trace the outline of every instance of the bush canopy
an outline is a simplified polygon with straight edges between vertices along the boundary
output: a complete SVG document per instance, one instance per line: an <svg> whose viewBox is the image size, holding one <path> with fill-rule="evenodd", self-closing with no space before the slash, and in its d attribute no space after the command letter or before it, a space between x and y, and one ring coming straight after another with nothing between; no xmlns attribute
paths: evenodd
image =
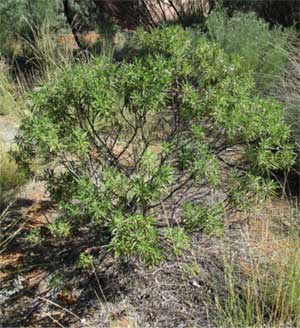
<svg viewBox="0 0 300 328"><path fill-rule="evenodd" d="M194 210L189 205L182 218L178 217L163 218L159 215L161 207L180 194L180 199L187 199L190 191L206 188L211 192L221 189L226 196L222 207L233 205L245 209L251 200L263 201L277 187L270 177L273 170L288 170L294 162L294 155L289 140L290 130L284 123L282 108L277 102L253 96L254 80L251 71L246 71L239 57L228 57L218 46L191 30L185 30L178 26L165 27L150 31L138 30L134 38L135 55L127 61L115 62L104 56L92 64L76 66L67 70L56 80L48 83L32 95L33 103L32 115L23 121L18 139L19 151L16 158L26 166L32 161L38 159L45 165L44 175L51 197L65 213L62 220L67 221L73 231L82 227L101 231L106 237L106 242L116 255L141 258L148 265L157 263L163 257L162 244L171 238L176 246L187 231L202 229L205 215L214 216L221 211L205 208L204 200L198 200ZM235 157L228 159L227 152L236 147Z"/></svg>

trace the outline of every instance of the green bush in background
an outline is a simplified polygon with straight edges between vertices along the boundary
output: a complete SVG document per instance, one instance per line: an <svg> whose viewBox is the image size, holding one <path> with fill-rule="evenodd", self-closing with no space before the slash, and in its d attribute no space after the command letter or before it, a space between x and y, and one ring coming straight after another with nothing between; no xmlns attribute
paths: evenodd
<svg viewBox="0 0 300 328"><path fill-rule="evenodd" d="M50 1L44 0L8 0L0 2L0 54L4 55L10 58L22 52L22 47L21 43L22 39L32 40L34 36L35 30L40 28L46 22L54 28L57 28L63 24L64 18L61 14L60 10L61 6L60 1L54 0Z"/></svg>
<svg viewBox="0 0 300 328"><path fill-rule="evenodd" d="M216 11L211 14L206 21L206 25L208 29L208 35L213 41L217 42L224 51L230 55L234 55L238 54L242 59L243 64L245 68L253 70L257 89L263 92L269 90L282 75L287 65L289 52L289 41L292 35L292 30L287 30L283 31L280 27L269 28L269 24L263 20L258 18L254 13L242 13L236 12L230 17L223 11Z"/></svg>

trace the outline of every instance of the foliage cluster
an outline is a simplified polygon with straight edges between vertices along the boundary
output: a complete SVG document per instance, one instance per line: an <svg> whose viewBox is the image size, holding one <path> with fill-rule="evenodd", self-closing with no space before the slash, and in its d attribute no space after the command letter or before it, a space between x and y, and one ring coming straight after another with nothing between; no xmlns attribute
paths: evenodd
<svg viewBox="0 0 300 328"><path fill-rule="evenodd" d="M155 29L151 31L138 30L134 39L137 54L128 61L116 63L104 56L91 65L78 65L68 69L56 80L48 83L32 95L33 106L32 115L23 121L18 139L19 151L16 156L23 165L28 167L31 161L37 159L45 166L44 177L51 197L63 211L68 233L84 227L105 234L110 249L118 256L141 258L148 265L158 263L163 256L161 245L173 239L175 254L186 248L187 238L183 236L187 231L204 228L204 221L215 227L219 210L203 210L199 204L199 213L191 221L189 215L181 218L160 218L160 208L171 202L180 194L188 195L193 190L205 187L211 193L221 187L226 196L225 207L231 203L245 206L251 199L261 201L276 187L269 177L272 170L287 170L293 164L294 156L289 141L289 129L284 123L282 109L279 104L273 101L253 96L254 82L251 71L245 70L243 60L237 57L229 57L215 44L189 30L176 26ZM225 150L238 144L240 150L239 159L234 165L224 157ZM61 231L57 222L55 231Z"/></svg>
<svg viewBox="0 0 300 328"><path fill-rule="evenodd" d="M200 206L191 202L186 202L183 207L183 217L185 228L192 231L200 229L205 231L206 233L211 234L221 235L223 231L222 216L224 213L224 209L222 203L210 207Z"/></svg>

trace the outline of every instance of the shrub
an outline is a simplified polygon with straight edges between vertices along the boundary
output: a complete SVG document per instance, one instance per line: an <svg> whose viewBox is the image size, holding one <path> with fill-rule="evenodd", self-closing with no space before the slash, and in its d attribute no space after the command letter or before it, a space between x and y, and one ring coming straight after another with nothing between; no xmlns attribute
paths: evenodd
<svg viewBox="0 0 300 328"><path fill-rule="evenodd" d="M26 166L36 157L49 164L44 175L51 197L65 212L65 218L75 228L82 225L105 232L109 246L117 255L140 258L150 265L158 262L163 256L159 247L162 236L160 227L174 226L174 222L158 222L158 211L162 204L170 202L177 192L187 192L193 188L208 187L212 191L220 186L227 193L229 203L232 180L244 181L246 174L262 174L250 192L247 184L241 184L249 199L262 189L261 197L271 188L264 188L265 184L274 185L267 177L273 169L288 169L293 163L293 154L289 142L289 128L283 124L282 109L277 103L251 96L254 86L251 74L242 69L243 63L238 59L230 60L218 46L202 38L192 41L191 33L176 26L146 32L141 30L136 33L135 40L138 55L129 62L114 63L104 57L91 66L77 66L64 72L57 80L43 86L39 92L33 94L32 116L25 119L20 129L18 160ZM223 155L227 148L237 144L241 147L240 161L235 165L226 161Z"/></svg>
<svg viewBox="0 0 300 328"><path fill-rule="evenodd" d="M271 24L276 25L291 26L297 24L299 25L299 12L300 6L299 1L295 0L286 1L284 0L247 1L243 0L238 0L234 1L228 0L223 0L222 4L230 13L237 10L242 11L252 11L256 12L259 16L263 18Z"/></svg>
<svg viewBox="0 0 300 328"><path fill-rule="evenodd" d="M291 36L291 30L283 30L278 27L274 27L271 31L268 24L263 20L256 17L254 13L236 13L230 18L224 11L217 11L209 16L206 23L209 37L220 45L229 55L233 55L237 54L242 57L243 65L247 68L254 70L254 76L257 88L262 91L268 90L273 84L275 80L281 76L287 63L289 53L288 48L289 40Z"/></svg>

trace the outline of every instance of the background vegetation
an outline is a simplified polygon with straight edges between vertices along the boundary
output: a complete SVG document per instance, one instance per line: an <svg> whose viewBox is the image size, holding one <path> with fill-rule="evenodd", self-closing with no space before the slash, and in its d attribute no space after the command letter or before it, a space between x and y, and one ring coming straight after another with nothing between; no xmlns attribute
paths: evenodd
<svg viewBox="0 0 300 328"><path fill-rule="evenodd" d="M284 73L287 65L289 53L289 43L293 36L292 30L283 30L278 26L270 30L267 22L259 18L253 13L248 13L244 14L238 12L229 17L227 13L223 11L219 11L211 14L208 18L206 22L209 37L216 42L231 56L237 54L242 57L246 68L253 70L257 89L262 92L268 91Z"/></svg>

